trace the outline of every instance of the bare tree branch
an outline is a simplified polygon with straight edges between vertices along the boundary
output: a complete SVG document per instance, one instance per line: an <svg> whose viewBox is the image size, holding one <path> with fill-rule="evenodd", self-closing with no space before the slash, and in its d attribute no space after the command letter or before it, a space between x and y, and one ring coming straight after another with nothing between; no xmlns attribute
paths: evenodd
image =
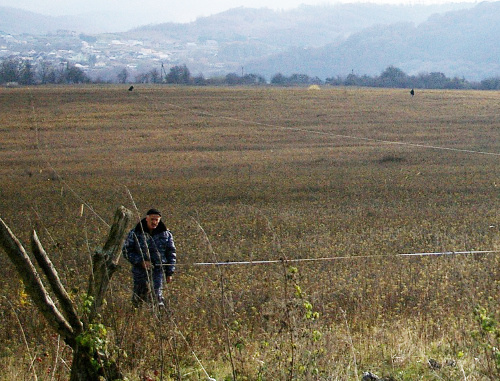
<svg viewBox="0 0 500 381"><path fill-rule="evenodd" d="M74 331L74 335L77 336L82 332L83 326L72 301L70 298L61 282L56 269L48 256L38 238L36 231L33 231L31 239L31 245L33 254L44 273L55 295L59 301L63 312Z"/></svg>
<svg viewBox="0 0 500 381"><path fill-rule="evenodd" d="M34 266L22 245L2 219L0 217L0 244L4 249L14 265L26 288L26 291L30 296L40 311L47 320L50 325L63 337L68 345L74 347L75 343L75 335L73 329L69 324L53 302L46 290Z"/></svg>

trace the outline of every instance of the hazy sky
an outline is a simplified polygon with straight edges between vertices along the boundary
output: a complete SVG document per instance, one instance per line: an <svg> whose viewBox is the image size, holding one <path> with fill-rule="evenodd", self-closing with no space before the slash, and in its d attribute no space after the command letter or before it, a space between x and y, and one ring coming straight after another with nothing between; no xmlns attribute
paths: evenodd
<svg viewBox="0 0 500 381"><path fill-rule="evenodd" d="M185 22L192 21L198 17L211 15L228 9L242 6L254 8L288 9L297 7L302 4L312 5L331 4L342 2L355 2L360 0L230 0L122 0L0 0L0 6L6 6L23 9L52 16L73 15L98 11L128 13L133 13L143 18L150 13L150 22L165 21ZM402 3L425 4L446 2L451 0L363 0L367 2L389 3L393 4ZM454 0L454 2L460 2L465 0Z"/></svg>

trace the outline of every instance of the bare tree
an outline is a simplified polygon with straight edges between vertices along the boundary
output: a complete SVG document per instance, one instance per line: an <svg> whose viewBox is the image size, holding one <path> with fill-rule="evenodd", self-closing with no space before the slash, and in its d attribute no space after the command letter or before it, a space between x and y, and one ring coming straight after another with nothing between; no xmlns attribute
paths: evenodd
<svg viewBox="0 0 500 381"><path fill-rule="evenodd" d="M36 82L34 80L35 74L33 66L30 61L26 60L21 63L19 71L19 82L24 85L32 85Z"/></svg>
<svg viewBox="0 0 500 381"><path fill-rule="evenodd" d="M11 58L1 62L0 67L0 83L15 82L19 81L19 64L17 60Z"/></svg>
<svg viewBox="0 0 500 381"><path fill-rule="evenodd" d="M32 253L46 278L53 295L57 299L59 307L55 303L44 285L40 276L23 246L0 217L0 246L4 249L17 271L25 286L26 291L49 324L64 340L73 350L73 358L70 381L97 381L103 378L107 380L123 379L123 377L115 362L110 360L107 353L103 349L103 340L100 330L101 325L98 321L99 311L108 288L111 277L116 270L121 254L121 249L132 215L126 208L120 207L116 212L107 240L103 248L95 252L92 259L93 270L90 277L88 290L82 316L78 315L76 306L70 298L59 278L58 274L49 257L42 246L35 231L32 232L31 243Z"/></svg>
<svg viewBox="0 0 500 381"><path fill-rule="evenodd" d="M155 68L149 72L149 75L152 83L161 83L161 75L159 71Z"/></svg>
<svg viewBox="0 0 500 381"><path fill-rule="evenodd" d="M118 83L125 84L127 81L128 77L128 73L126 68L123 68L117 75L117 77Z"/></svg>
<svg viewBox="0 0 500 381"><path fill-rule="evenodd" d="M181 65L183 66L175 66L170 69L170 71L166 77L166 82L172 84L190 84L191 80L191 77L190 72L186 65Z"/></svg>

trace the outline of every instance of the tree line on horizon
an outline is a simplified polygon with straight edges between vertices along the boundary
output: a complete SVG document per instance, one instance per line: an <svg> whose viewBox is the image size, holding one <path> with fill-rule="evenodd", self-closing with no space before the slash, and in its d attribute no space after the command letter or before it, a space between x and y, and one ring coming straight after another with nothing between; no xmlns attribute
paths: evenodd
<svg viewBox="0 0 500 381"><path fill-rule="evenodd" d="M125 67L117 73L115 81L95 79L91 79L82 69L68 62L61 63L58 67L49 62L43 62L33 65L31 61L12 58L0 60L0 85L30 85L100 83L167 84L204 86L261 86L268 85L285 87L290 86L301 86L320 85L343 86L396 88L441 89L459 89L500 90L500 76L484 79L479 82L472 82L465 79L456 77L450 78L440 72L423 73L416 75L408 75L398 67L388 66L379 76L358 75L351 73L345 77L339 76L326 78L325 80L305 74L294 74L287 76L280 73L275 74L269 82L262 76L257 74L242 74L230 73L226 75L206 78L201 74L193 76L185 64L171 67L168 73L161 72L155 68L147 72L136 74L133 79Z"/></svg>

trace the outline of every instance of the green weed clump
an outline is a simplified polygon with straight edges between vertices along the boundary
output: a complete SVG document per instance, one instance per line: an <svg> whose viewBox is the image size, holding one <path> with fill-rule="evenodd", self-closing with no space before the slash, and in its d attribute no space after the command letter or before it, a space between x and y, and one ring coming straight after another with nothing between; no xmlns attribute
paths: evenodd
<svg viewBox="0 0 500 381"><path fill-rule="evenodd" d="M457 254L463 251L498 251L499 171L498 154L499 94L492 92L426 91L414 100L404 90L326 88L314 94L303 89L274 89L142 87L131 93L118 86L8 88L0 93L0 103L7 106L0 116L0 194L2 201L0 215L23 242L29 242L29 227L35 228L72 298L82 301L91 269L91 256L108 232L114 209L123 204L140 216L153 205L162 210L167 227L174 233L179 262L174 281L166 288L167 308L163 313L152 306L136 309L130 304L131 282L130 265L122 259L119 271L115 273L92 345L97 337L130 380L215 380L358 380L366 370L391 380L480 380L498 377L498 307L494 298L500 290L499 253ZM4 255L0 254L0 301L1 379L68 379L72 354L57 336L52 335ZM241 265L215 265L206 263L243 261ZM448 253L439 255L403 256L413 253Z"/></svg>

